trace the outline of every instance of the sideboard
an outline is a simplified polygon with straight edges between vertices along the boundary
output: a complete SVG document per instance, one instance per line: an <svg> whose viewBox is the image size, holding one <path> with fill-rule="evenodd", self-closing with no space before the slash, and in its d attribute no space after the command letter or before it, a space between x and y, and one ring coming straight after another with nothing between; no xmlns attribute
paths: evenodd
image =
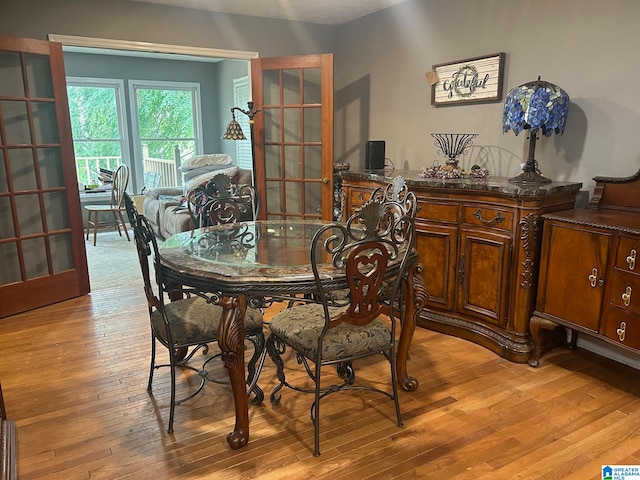
<svg viewBox="0 0 640 480"><path fill-rule="evenodd" d="M571 346L575 348L578 333L596 337L610 344L636 353L640 351L640 249L640 171L630 177L595 177L594 193L587 207L562 212L545 214L540 267L540 277L536 306L530 324L535 350L528 364L538 367L543 348L542 330L571 330Z"/></svg>
<svg viewBox="0 0 640 480"><path fill-rule="evenodd" d="M398 176L402 176L408 186L417 196L419 206L416 218L417 245L428 296L425 307L417 320L418 326L453 335L475 342L514 362L525 363L532 357L533 344L528 324L535 305L543 214L574 208L576 197L583 184L571 182L555 182L537 185L514 184L503 178L476 179L472 178L450 179L420 178L418 171L342 171L345 215L367 200L372 190Z"/></svg>

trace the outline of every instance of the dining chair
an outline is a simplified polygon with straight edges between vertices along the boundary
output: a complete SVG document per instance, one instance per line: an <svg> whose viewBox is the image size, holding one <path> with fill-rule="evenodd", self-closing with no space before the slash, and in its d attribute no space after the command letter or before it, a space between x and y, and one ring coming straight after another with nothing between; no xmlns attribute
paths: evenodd
<svg viewBox="0 0 640 480"><path fill-rule="evenodd" d="M189 400L202 390L207 380L219 383L227 383L208 376L206 368L209 362L221 354L209 356L199 369L188 364L198 350L208 353L208 343L217 342L219 325L223 310L221 306L210 303L210 299L194 290L180 288L180 292L187 294L186 298L165 302L165 298L176 289L165 280L160 263L157 241L147 219L138 213L129 195L125 193L124 200L128 217L133 229L149 312L152 342L150 371L147 390L151 391L155 369L170 367L171 383L171 394L169 420L167 432L172 433L173 429L175 406ZM245 338L253 343L254 350L248 365L248 395L254 394L253 404L260 404L265 396L257 385L256 364L263 356L265 341L263 330L262 314L259 310L248 308L245 315L244 324ZM199 386L184 398L176 400L176 371L177 367L194 371L201 377ZM156 364L156 342L168 349L169 364ZM150 255L155 269L156 286L154 287L150 278ZM195 347L183 358L177 353Z"/></svg>
<svg viewBox="0 0 640 480"><path fill-rule="evenodd" d="M209 181L202 185L196 187L189 193L187 205L191 216L196 227L201 227L229 223L234 223L238 221L248 221L257 219L259 208L259 197L253 185L240 185L234 184L228 175L222 173L216 175Z"/></svg>
<svg viewBox="0 0 640 480"><path fill-rule="evenodd" d="M114 226L121 237L123 229L128 241L130 240L126 224L124 220L123 213L125 209L123 197L127 187L129 179L129 168L125 165L121 163L115 171L112 177L112 186L110 200L108 205L91 204L84 207L87 211L86 239L88 240L91 228L93 228L93 245L96 246L98 229L105 226ZM113 220L100 222L99 214L108 213L112 215Z"/></svg>
<svg viewBox="0 0 640 480"><path fill-rule="evenodd" d="M403 426L398 396L395 363L395 334L398 315L397 302L384 303L383 299L396 298L412 251L411 247L415 230L413 219L405 213L399 202L382 202L372 198L353 214L346 223L331 223L319 229L312 239L310 250L310 261L318 294L307 303L295 305L274 315L269 323L270 334L267 339L267 351L276 366L276 375L279 382L272 391L270 401L274 406L281 402L281 388L286 387L301 392L315 394L310 413L314 429L314 456L320 455L320 402L333 393L351 390L363 390L380 393L394 401L397 426ZM380 354L389 362L391 386L386 390L362 381L355 382L351 363L362 358ZM314 386L310 388L292 384L286 379L283 356L288 347L292 349L299 364L303 365ZM338 375L335 368L325 369L328 380L322 374L324 366L346 365L345 376ZM336 297L334 293L346 287L350 288L348 298Z"/></svg>

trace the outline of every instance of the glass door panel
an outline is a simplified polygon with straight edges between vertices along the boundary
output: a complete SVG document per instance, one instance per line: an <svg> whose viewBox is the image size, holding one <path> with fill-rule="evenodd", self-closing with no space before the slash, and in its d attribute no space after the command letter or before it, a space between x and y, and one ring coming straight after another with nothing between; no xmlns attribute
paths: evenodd
<svg viewBox="0 0 640 480"><path fill-rule="evenodd" d="M61 45L53 42L14 38L0 35L0 261L2 265L0 269L0 318L16 313L88 293L89 285L82 224L71 137Z"/></svg>
<svg viewBox="0 0 640 480"><path fill-rule="evenodd" d="M310 55L306 56L259 59L252 60L252 88L255 105L263 112L255 117L256 184L259 192L266 192L266 198L261 199L261 217L270 219L283 218L320 218L331 221L333 216L333 55Z"/></svg>

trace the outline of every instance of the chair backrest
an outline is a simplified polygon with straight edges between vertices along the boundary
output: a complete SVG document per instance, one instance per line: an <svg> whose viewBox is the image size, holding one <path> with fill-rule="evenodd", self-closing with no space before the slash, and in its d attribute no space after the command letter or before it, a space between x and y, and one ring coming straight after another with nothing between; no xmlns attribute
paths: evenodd
<svg viewBox="0 0 640 480"><path fill-rule="evenodd" d="M415 219L417 213L418 207L417 199L415 193L411 192L406 184L404 177L398 176L384 186L379 187L372 192L371 199L375 199L381 202L389 202L387 201L397 202L402 205L406 214Z"/></svg>
<svg viewBox="0 0 640 480"><path fill-rule="evenodd" d="M158 247L154 232L151 228L147 219L138 213L132 200L126 192L123 195L124 204L127 214L129 222L133 230L135 242L142 273L145 294L149 308L163 309L162 303L156 295L151 282L150 271L150 257L153 253L153 261L156 261L159 257ZM158 264L155 265L156 279L158 279ZM162 295L161 283L157 282L160 287L159 295Z"/></svg>
<svg viewBox="0 0 640 480"><path fill-rule="evenodd" d="M381 202L377 199L371 199L355 212L345 224L333 223L322 228L314 235L311 247L311 263L318 290L320 300L324 307L327 328L331 328L343 322L361 326L370 323L383 312L388 313L394 323L397 316L394 310L394 303L387 300L397 298L412 249L413 237L415 233L414 220L405 212L402 204L395 201ZM343 289L344 285L328 283L331 273L326 271L327 262L331 263L332 267L344 271L349 285L349 305L346 311L334 318L329 318L329 307L334 299L331 291Z"/></svg>
<svg viewBox="0 0 640 480"><path fill-rule="evenodd" d="M254 187L250 185L234 185L227 174L217 174L206 184L194 188L189 196L188 207L195 225L199 227L253 220L257 218L259 206L257 193Z"/></svg>
<svg viewBox="0 0 640 480"><path fill-rule="evenodd" d="M112 177L112 190L110 202L110 207L120 209L124 208L124 194L128 185L129 177L129 169L126 165L122 164L117 167L117 168Z"/></svg>

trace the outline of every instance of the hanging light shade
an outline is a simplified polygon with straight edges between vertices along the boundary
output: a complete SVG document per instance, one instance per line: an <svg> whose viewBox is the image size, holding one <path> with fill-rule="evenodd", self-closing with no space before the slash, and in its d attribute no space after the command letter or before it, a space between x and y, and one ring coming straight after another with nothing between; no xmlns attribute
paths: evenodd
<svg viewBox="0 0 640 480"><path fill-rule="evenodd" d="M231 140L245 140L246 138L241 128L240 124L236 121L234 113L232 111L232 119L229 124L225 132L221 138Z"/></svg>
<svg viewBox="0 0 640 480"><path fill-rule="evenodd" d="M564 132L570 101L569 95L557 85L541 80L539 76L536 81L526 83L510 90L505 100L503 116L503 133L511 130L517 135L524 130L529 130L529 152L527 160L523 167L523 173L509 180L515 183L547 183L552 181L541 175L537 167L537 162L534 157L537 132L540 130L544 136L549 137L553 133L560 134Z"/></svg>

